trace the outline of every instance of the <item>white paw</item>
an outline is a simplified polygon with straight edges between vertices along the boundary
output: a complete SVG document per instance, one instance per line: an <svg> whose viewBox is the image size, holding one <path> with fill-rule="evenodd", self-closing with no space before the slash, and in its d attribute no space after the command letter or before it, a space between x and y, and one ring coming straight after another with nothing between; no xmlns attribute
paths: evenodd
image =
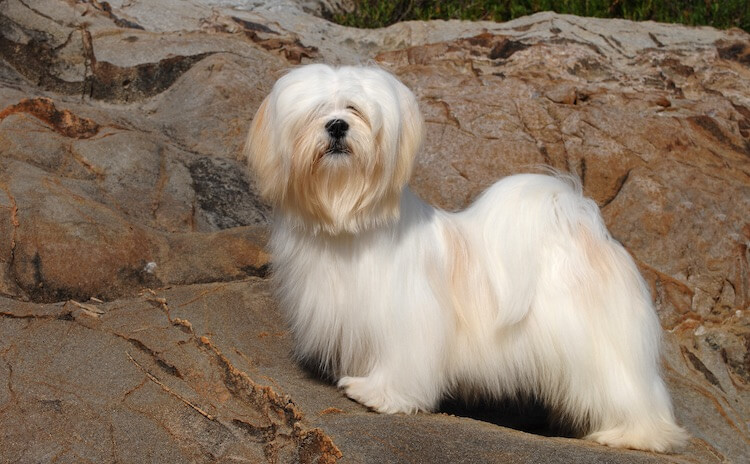
<svg viewBox="0 0 750 464"><path fill-rule="evenodd" d="M411 404L407 400L379 382L375 381L370 377L343 377L338 382L338 387L344 389L346 395L353 400L370 408L378 412L390 414L402 412L405 413L415 413L419 408L418 406Z"/></svg>
<svg viewBox="0 0 750 464"><path fill-rule="evenodd" d="M589 434L586 439L611 447L636 449L659 452L661 453L668 452L681 447L686 443L688 437L686 432L681 428L673 424L667 423L663 423L662 428L658 430L651 428L644 430L633 428L627 429L623 427L614 428L609 430L599 431Z"/></svg>

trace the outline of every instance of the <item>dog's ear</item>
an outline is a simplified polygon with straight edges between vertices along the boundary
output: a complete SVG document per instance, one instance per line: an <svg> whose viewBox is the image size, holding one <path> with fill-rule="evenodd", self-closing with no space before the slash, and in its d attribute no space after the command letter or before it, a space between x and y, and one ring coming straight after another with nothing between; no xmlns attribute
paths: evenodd
<svg viewBox="0 0 750 464"><path fill-rule="evenodd" d="M399 104L401 107L401 121L398 145L398 159L394 176L394 180L398 185L403 186L407 184L410 179L416 155L421 148L423 141L424 122L415 95L401 82L398 81Z"/></svg>
<svg viewBox="0 0 750 464"><path fill-rule="evenodd" d="M283 178L282 162L273 141L273 116L271 112L271 94L264 99L256 113L251 125L244 149L244 154L254 177L261 196L272 205L276 205L281 201L286 183Z"/></svg>

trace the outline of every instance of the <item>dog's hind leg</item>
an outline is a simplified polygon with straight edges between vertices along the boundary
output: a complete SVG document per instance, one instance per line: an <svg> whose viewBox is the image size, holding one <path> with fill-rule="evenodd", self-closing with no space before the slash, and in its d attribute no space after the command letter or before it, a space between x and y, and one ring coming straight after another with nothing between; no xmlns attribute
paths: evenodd
<svg viewBox="0 0 750 464"><path fill-rule="evenodd" d="M543 311L552 322L549 330L556 331L555 339L568 351L564 356L567 390L566 400L571 414L585 415L590 429L585 438L605 445L666 452L683 445L688 435L675 422L669 395L660 374L661 327L646 286L633 261L623 247L605 234L597 233L582 220L577 227L571 227L567 246L560 248L556 271L545 276L540 288L553 288L552 279L557 282L558 295L548 295L549 307Z"/></svg>

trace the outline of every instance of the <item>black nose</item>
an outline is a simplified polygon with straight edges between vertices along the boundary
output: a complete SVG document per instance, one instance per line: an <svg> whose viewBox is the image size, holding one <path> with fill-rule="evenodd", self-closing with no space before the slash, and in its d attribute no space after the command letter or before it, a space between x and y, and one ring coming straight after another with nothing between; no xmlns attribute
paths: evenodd
<svg viewBox="0 0 750 464"><path fill-rule="evenodd" d="M330 136L335 139L339 139L343 137L346 133L349 127L348 123L341 119L333 119L326 123L325 127Z"/></svg>

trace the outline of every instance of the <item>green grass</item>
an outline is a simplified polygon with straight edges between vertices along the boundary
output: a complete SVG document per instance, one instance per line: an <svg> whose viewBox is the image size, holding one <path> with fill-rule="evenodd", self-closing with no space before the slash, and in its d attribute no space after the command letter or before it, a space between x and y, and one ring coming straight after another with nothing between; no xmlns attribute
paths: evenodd
<svg viewBox="0 0 750 464"><path fill-rule="evenodd" d="M329 19L340 24L362 28L376 28L407 20L452 19L505 21L541 11L548 11L585 16L607 18L624 18L638 21L645 20L693 25L707 25L722 29L738 27L750 32L750 0L675 0L671 1L637 0L454 0L447 1L427 0L398 0L394 1L372 0L354 0L355 7L353 13L332 15Z"/></svg>

